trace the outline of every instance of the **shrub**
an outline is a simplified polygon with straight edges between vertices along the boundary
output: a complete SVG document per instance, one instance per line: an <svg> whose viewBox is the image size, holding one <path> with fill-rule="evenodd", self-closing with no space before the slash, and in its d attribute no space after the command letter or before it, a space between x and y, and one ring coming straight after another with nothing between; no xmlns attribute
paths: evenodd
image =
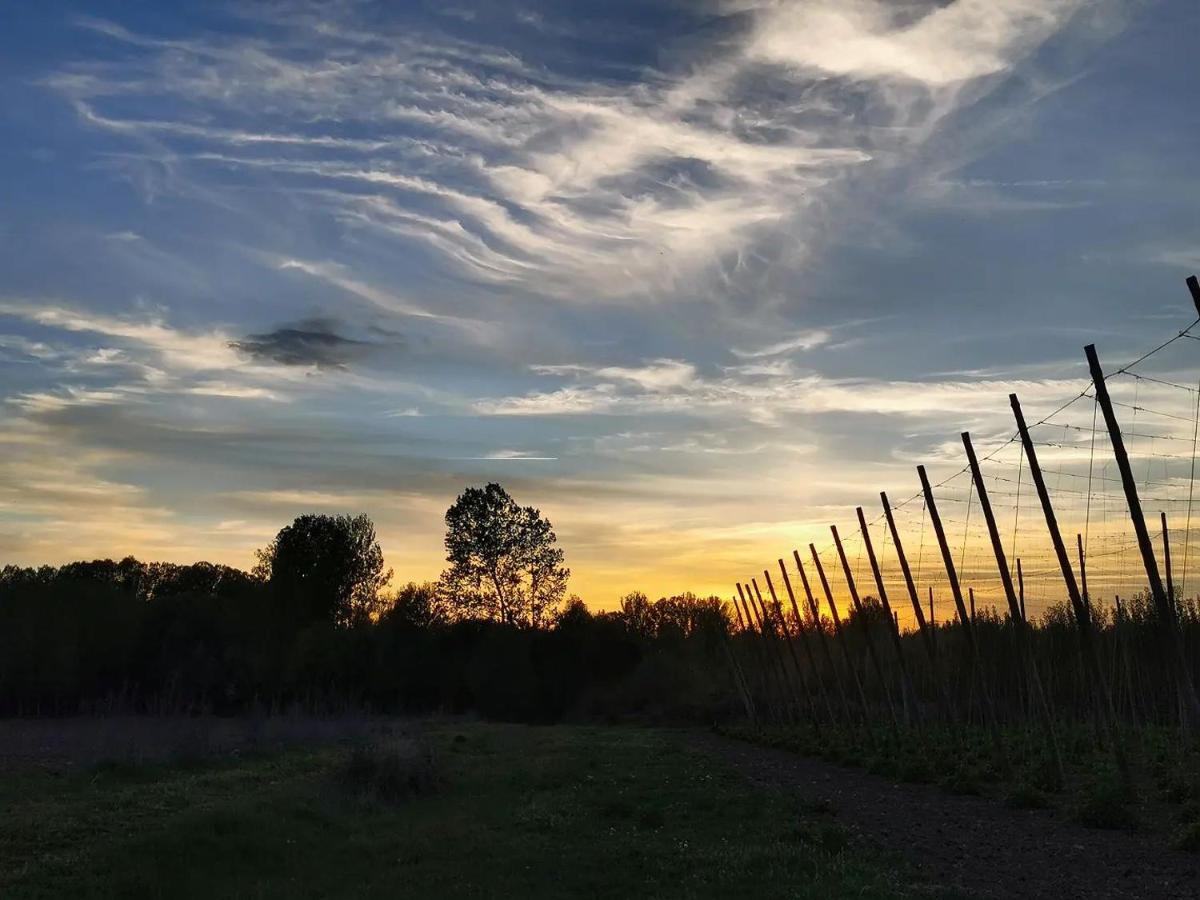
<svg viewBox="0 0 1200 900"><path fill-rule="evenodd" d="M388 804L396 804L415 796L432 792L441 781L440 772L434 752L427 742L415 740L362 743L352 748L341 769L341 779L346 788L357 796Z"/></svg>
<svg viewBox="0 0 1200 900"><path fill-rule="evenodd" d="M1174 845L1176 849L1192 852L1200 852L1200 821L1195 821L1184 827L1177 836Z"/></svg>
<svg viewBox="0 0 1200 900"><path fill-rule="evenodd" d="M1129 792L1114 773L1103 773L1094 779L1090 785L1086 786L1074 810L1076 822L1089 827L1118 830L1136 830L1137 820L1133 810Z"/></svg>

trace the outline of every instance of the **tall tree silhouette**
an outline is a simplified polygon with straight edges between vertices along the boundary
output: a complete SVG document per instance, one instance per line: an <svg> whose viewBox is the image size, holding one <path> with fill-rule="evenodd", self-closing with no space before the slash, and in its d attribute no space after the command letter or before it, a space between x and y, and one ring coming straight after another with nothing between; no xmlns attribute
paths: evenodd
<svg viewBox="0 0 1200 900"><path fill-rule="evenodd" d="M491 483L482 488L468 488L445 513L447 561L451 564L441 577L442 592L461 617L484 616L509 624L544 625L565 594L569 574L550 522L534 507L520 507L499 484Z"/></svg>
<svg viewBox="0 0 1200 900"><path fill-rule="evenodd" d="M281 530L271 544L257 552L258 563L254 573L267 582L280 600L295 609L299 618L305 621L323 620L346 626L367 623L384 608L379 593L391 577L391 570L385 571L382 553L373 524L366 515L349 516L303 515Z"/></svg>

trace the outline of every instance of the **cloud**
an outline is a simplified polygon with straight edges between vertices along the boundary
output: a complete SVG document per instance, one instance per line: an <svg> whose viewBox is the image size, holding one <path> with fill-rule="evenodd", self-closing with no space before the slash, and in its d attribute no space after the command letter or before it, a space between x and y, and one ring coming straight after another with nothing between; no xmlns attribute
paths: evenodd
<svg viewBox="0 0 1200 900"><path fill-rule="evenodd" d="M760 6L747 48L748 56L771 62L859 79L900 79L937 89L1003 71L1017 58L1058 29L1069 16L1083 5L1083 0L958 0L945 4L911 4L874 0L812 0L801 3L767 3Z"/></svg>
<svg viewBox="0 0 1200 900"><path fill-rule="evenodd" d="M196 333L189 333L172 328L160 319L134 320L56 305L23 301L0 301L0 315L20 318L46 327L72 332L97 334L153 351L173 368L194 371L222 369L238 365L237 354L230 348L230 337L218 330Z"/></svg>
<svg viewBox="0 0 1200 900"><path fill-rule="evenodd" d="M732 353L738 357L751 359L778 355L798 350L807 351L826 344L831 340L832 334L826 329L809 329L800 331L789 337L761 348L750 350L733 349Z"/></svg>
<svg viewBox="0 0 1200 900"><path fill-rule="evenodd" d="M428 253L455 274L576 302L670 296L713 297L711 271L751 276L761 253L800 261L821 239L821 226L834 215L844 178L865 166L915 156L933 126L962 101L956 86L1002 72L1061 27L1081 0L958 0L949 4L895 4L874 0L813 0L726 5L720 40L696 50L682 44L664 57L664 68L617 81L539 68L498 47L379 21L367 30L351 6L314 12L300 5L263 13L281 35L274 41L225 34L169 41L90 19L80 23L128 47L121 59L68 68L47 80L91 126L157 143L179 177L211 181L209 168L273 174L297 203L317 202L343 219ZM295 261L294 266L385 307L416 315L429 313L323 265ZM175 114L157 118L129 116L123 97L153 98ZM760 90L764 65L778 90ZM321 123L338 123L344 135L314 130ZM295 123L318 123L310 134ZM777 243L783 225L790 240Z"/></svg>
<svg viewBox="0 0 1200 900"><path fill-rule="evenodd" d="M473 406L480 414L498 416L575 416L587 414L668 415L687 417L721 416L728 419L778 426L795 414L855 414L902 417L990 417L1006 415L1008 393L1017 392L1030 401L1068 397L1078 389L1075 381L983 378L977 379L912 381L857 378L832 378L816 373L798 373L789 366L729 368L719 377L700 376L692 365L676 360L658 360L644 367L537 366L534 370L547 375L570 376L577 382L554 390L478 400Z"/></svg>
<svg viewBox="0 0 1200 900"><path fill-rule="evenodd" d="M372 351L378 346L370 342L348 338L338 333L339 323L332 319L319 317L304 320L293 325L285 325L264 333L251 334L240 340L231 342L231 346L239 352L259 362L324 369L343 369Z"/></svg>

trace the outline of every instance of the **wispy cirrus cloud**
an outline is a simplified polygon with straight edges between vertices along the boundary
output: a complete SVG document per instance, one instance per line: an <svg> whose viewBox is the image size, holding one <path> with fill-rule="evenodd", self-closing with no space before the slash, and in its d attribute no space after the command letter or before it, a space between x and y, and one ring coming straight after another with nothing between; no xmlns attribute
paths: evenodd
<svg viewBox="0 0 1200 900"><path fill-rule="evenodd" d="M860 501L917 459L957 465L953 437L961 426L1002 433L1009 389L1036 405L1072 393L1045 321L996 334L974 268L999 292L1042 238L1046 215L1067 215L1110 183L1105 173L1047 169L1080 153L1032 144L1001 166L995 149L1029 137L1030 108L1083 70L1041 65L1109 3L1072 0L714 0L573 5L529 11L468 2L443 15L419 4L279 2L229 5L198 18L125 12L61 24L53 52L25 71L30 152L13 184L30 189L12 224L0 221L5 303L0 309L1 439L15 477L1 480L8 509L19 509L22 480L37 488L27 521L0 529L0 549L34 562L71 532L70 497L44 497L45 474L61 463L77 496L107 498L120 508L116 526L144 553L213 555L239 563L289 515L313 508L367 510L379 522L391 563L425 577L437 573L441 511L463 485L494 476L552 513L585 591L693 585L715 566L733 565L777 535ZM103 502L78 502L87 552L122 552L121 539L101 528ZM1179 232L1169 265L1187 262L1188 235ZM1025 302L1040 315L1053 304L1040 296Z"/></svg>
<svg viewBox="0 0 1200 900"><path fill-rule="evenodd" d="M742 3L726 7L722 40L700 52L680 47L670 65L633 82L547 72L514 53L441 33L364 29L350 8L294 8L276 17L263 12L276 39L207 35L172 40L142 35L116 24L87 18L79 23L137 51L116 63L88 63L48 79L94 127L162 142L177 166L272 174L284 185L319 187L334 213L402 241L426 245L443 264L459 274L572 300L672 294L702 286L705 271L755 265L755 245L765 232L790 222L792 256L802 253L836 200L838 182L855 169L913 154L935 124L958 105L961 87L1004 71L1067 21L1079 0L960 0L947 6L823 0L805 3ZM153 119L121 112L124 97L151 98L174 115ZM779 89L757 91L764 77Z"/></svg>

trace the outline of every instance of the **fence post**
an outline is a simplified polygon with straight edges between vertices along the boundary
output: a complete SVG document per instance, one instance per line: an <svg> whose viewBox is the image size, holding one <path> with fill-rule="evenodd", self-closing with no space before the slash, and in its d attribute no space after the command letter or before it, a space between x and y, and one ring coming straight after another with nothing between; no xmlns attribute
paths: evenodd
<svg viewBox="0 0 1200 900"><path fill-rule="evenodd" d="M1121 476L1125 494L1154 601L1160 616L1176 671L1177 689L1180 695L1184 728L1191 728L1200 718L1200 704L1187 662L1173 604L1166 596L1143 515L1134 477L1097 353L1094 345L1087 345L1085 349L1097 399L1101 408Z"/></svg>

